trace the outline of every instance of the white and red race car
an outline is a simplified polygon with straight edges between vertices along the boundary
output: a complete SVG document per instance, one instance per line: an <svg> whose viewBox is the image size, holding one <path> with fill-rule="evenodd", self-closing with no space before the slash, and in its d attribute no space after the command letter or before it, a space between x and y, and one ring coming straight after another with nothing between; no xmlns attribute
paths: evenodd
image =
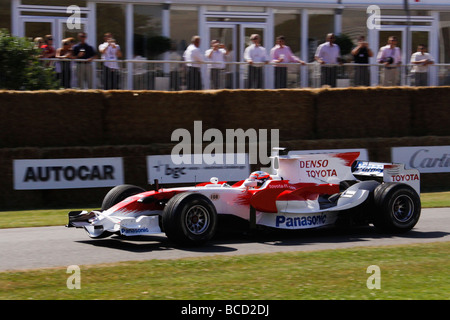
<svg viewBox="0 0 450 320"><path fill-rule="evenodd" d="M95 211L74 211L69 213L68 227L84 228L91 238L101 238L114 234L126 236L146 235L164 232L169 239L179 245L198 245L204 243L213 237L220 226L219 217L234 216L246 222L250 228L261 226L282 229L304 229L330 226L342 222L356 224L372 224L384 232L395 233L407 232L415 226L419 219L421 210L420 193L420 173L415 169L406 170L403 164L392 164L357 161L358 152L300 155L279 155L277 150L272 157L271 174L261 171L252 173L249 178L230 185L214 177L208 182L189 187L164 188L148 191L136 186L128 185L120 185L112 189L104 198L101 210Z"/></svg>

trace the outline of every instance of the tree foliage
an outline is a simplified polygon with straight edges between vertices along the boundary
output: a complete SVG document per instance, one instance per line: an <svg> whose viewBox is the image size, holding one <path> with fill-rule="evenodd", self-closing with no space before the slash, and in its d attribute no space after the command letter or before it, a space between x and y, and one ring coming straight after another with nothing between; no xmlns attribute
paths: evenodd
<svg viewBox="0 0 450 320"><path fill-rule="evenodd" d="M335 44L339 45L341 51L341 55L345 55L350 53L354 46L353 42L349 36L345 34L340 34L336 36Z"/></svg>
<svg viewBox="0 0 450 320"><path fill-rule="evenodd" d="M44 65L39 59L40 50L34 47L34 43L26 38L22 38L10 35L7 30L3 29L0 32L0 89L17 90L31 90L54 89L58 88L58 83L53 69Z"/></svg>

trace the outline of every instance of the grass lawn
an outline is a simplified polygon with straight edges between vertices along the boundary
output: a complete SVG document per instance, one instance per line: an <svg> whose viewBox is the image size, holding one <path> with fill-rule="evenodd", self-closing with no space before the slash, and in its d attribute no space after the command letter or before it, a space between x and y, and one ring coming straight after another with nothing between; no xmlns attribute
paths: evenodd
<svg viewBox="0 0 450 320"><path fill-rule="evenodd" d="M140 262L125 262L105 265L87 266L80 266L81 288L69 290L66 285L69 275L64 268L46 269L0 273L0 299L71 299L110 299L195 300L278 300L341 299L357 300L386 299L407 299L446 300L450 299L450 260L448 256L450 249L450 242L380 247L358 248L309 252L281 253L237 256L195 258L172 260L152 260ZM366 272L367 268L373 265L379 266L379 279L380 289L369 289L367 283L375 283L368 278L376 274Z"/></svg>
<svg viewBox="0 0 450 320"><path fill-rule="evenodd" d="M9 272L0 272L0 300L25 300L32 299L55 300L81 300L102 299L141 300L145 299L158 300L332 300L336 299L353 300L370 300L377 299L390 300L403 299L450 300L450 242L439 243L317 251L313 252L278 253L254 255L209 257L172 260L154 260L87 266L81 266L81 289L68 290L66 283L70 276L64 268L56 268ZM68 209L56 210L16 211L0 212L0 228L65 225ZM450 207L450 192L421 194L423 207ZM367 272L367 268L373 265L378 266L380 271L380 289L368 289L367 283L372 274Z"/></svg>

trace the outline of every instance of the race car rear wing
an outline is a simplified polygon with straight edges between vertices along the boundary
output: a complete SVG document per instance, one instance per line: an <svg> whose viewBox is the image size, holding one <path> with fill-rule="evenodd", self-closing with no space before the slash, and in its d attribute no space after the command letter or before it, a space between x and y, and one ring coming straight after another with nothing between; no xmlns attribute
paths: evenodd
<svg viewBox="0 0 450 320"><path fill-rule="evenodd" d="M352 166L352 170L353 174L357 179L362 180L375 179L381 182L395 182L404 183L411 186L420 196L420 172L415 169L405 169L404 164L380 163L374 162L360 161L356 161Z"/></svg>
<svg viewBox="0 0 450 320"><path fill-rule="evenodd" d="M294 183L301 181L304 182L313 182L323 180L323 183L334 183L333 179L342 180L376 180L380 182L391 182L404 183L411 186L420 196L420 172L415 169L405 169L404 164L400 164L373 162L356 160L358 154L354 152L340 153L316 154L298 155L288 156L285 148L273 148L271 157L272 161L270 171L272 174L280 176Z"/></svg>

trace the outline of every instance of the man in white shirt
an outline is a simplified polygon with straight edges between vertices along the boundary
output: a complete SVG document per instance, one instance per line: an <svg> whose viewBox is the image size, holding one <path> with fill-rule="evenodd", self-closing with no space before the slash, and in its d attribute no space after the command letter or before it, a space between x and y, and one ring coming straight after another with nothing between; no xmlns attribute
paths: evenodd
<svg viewBox="0 0 450 320"><path fill-rule="evenodd" d="M99 51L101 54L101 59L106 60L103 63L103 81L105 90L114 89L119 89L120 72L119 67L117 60L122 57L122 53L120 47L113 38L111 33L104 33L104 43L99 45Z"/></svg>
<svg viewBox="0 0 450 320"><path fill-rule="evenodd" d="M434 59L426 50L426 45L420 44L417 49L418 51L411 56L411 64L414 65L411 71L414 75L415 82L415 86L424 86L428 85L428 65L434 64Z"/></svg>
<svg viewBox="0 0 450 320"><path fill-rule="evenodd" d="M388 44L385 46L380 48L379 53L378 51L377 61L385 65L384 71L382 75L382 85L387 86L393 86L398 84L399 74L399 70L398 66L402 63L401 58L401 50L396 46L398 42L396 36L390 36L388 39Z"/></svg>
<svg viewBox="0 0 450 320"><path fill-rule="evenodd" d="M337 66L335 65L339 63L340 53L340 48L335 42L336 37L333 33L329 33L326 38L326 42L318 46L316 50L315 57L316 61L321 64L321 85L329 85L336 88Z"/></svg>
<svg viewBox="0 0 450 320"><path fill-rule="evenodd" d="M197 35L192 37L190 46L188 46L183 55L184 60L188 62L186 65L187 67L186 79L187 89L190 90L202 90L201 66L203 61L204 63L203 55L200 49L200 37Z"/></svg>
<svg viewBox="0 0 450 320"><path fill-rule="evenodd" d="M210 70L211 89L219 89L224 87L223 84L221 86L223 75L223 71L225 67L225 54L224 50L220 49L220 42L217 40L211 40L211 48L205 52L205 58L209 61L214 63L210 65L209 64Z"/></svg>
<svg viewBox="0 0 450 320"><path fill-rule="evenodd" d="M248 81L247 88L263 88L263 67L262 63L267 64L269 60L267 53L265 48L260 45L260 36L257 34L252 34L250 38L252 44L245 49L244 54L244 60L249 64L248 73Z"/></svg>

